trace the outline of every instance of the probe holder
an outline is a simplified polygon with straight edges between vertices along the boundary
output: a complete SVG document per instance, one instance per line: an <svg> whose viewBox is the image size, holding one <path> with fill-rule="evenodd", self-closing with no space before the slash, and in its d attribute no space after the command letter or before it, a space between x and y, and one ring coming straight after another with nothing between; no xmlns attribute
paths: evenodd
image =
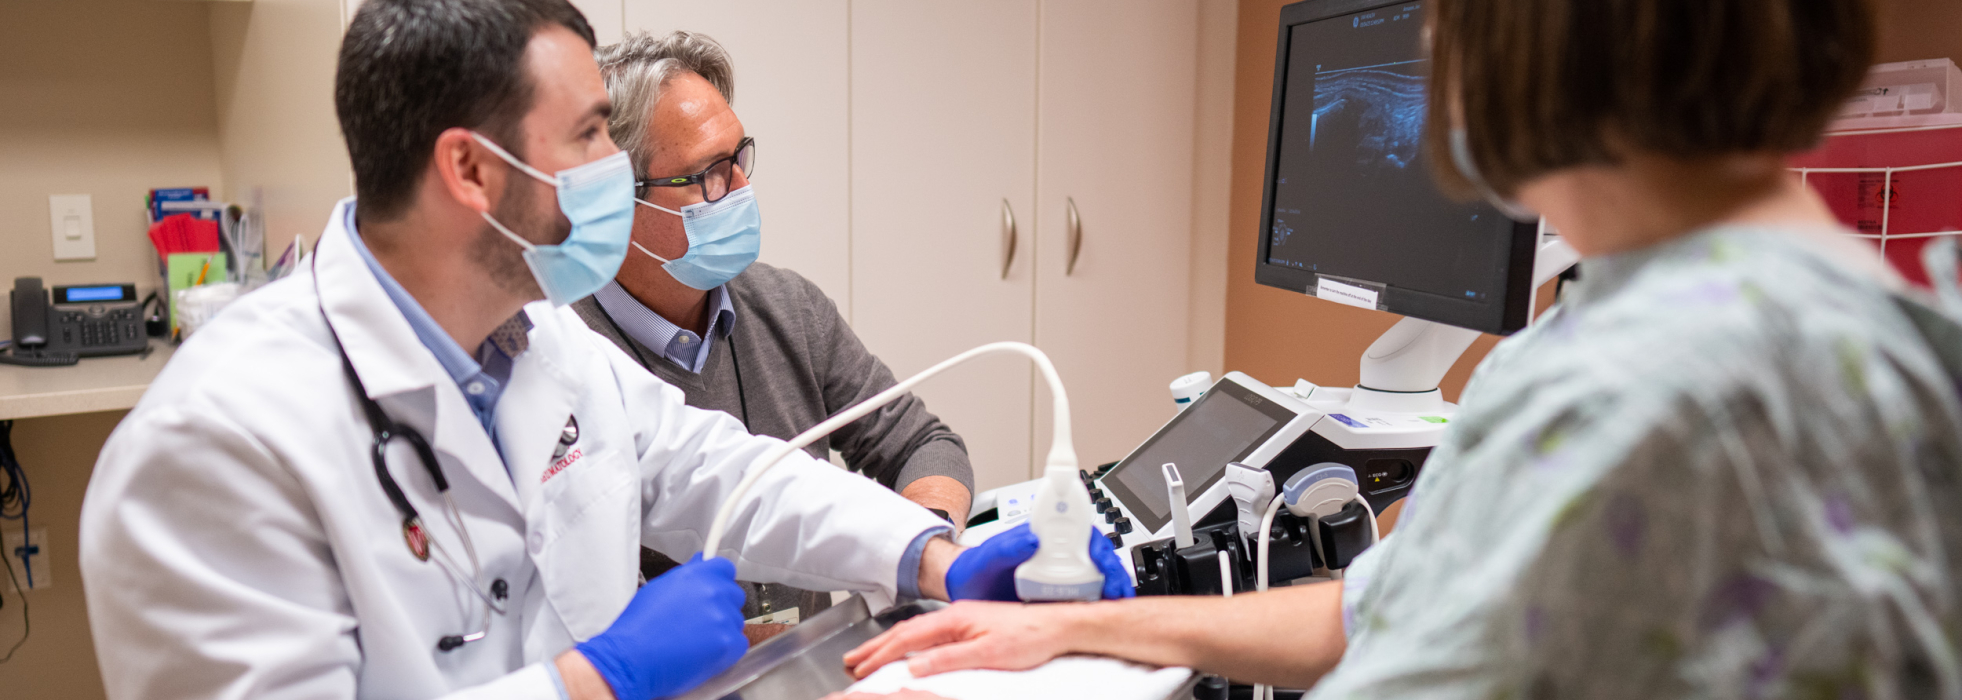
<svg viewBox="0 0 1962 700"><path fill-rule="evenodd" d="M1231 520L1196 528L1192 547L1178 548L1170 538L1140 544L1131 550L1138 595L1221 595L1218 552L1227 551L1236 593L1255 590L1255 561L1251 551L1244 549L1237 522ZM1268 535L1270 581L1287 581L1312 575L1322 564L1309 537L1319 531L1310 521L1282 510L1278 514ZM1345 523L1335 527L1339 541L1354 538L1350 530L1357 530L1364 543L1369 538L1368 523L1366 519L1351 524Z"/></svg>
<svg viewBox="0 0 1962 700"><path fill-rule="evenodd" d="M1351 501L1338 513L1321 519L1316 523L1317 534L1321 542L1328 569L1345 569L1359 555L1371 546L1372 533L1369 514L1360 502Z"/></svg>

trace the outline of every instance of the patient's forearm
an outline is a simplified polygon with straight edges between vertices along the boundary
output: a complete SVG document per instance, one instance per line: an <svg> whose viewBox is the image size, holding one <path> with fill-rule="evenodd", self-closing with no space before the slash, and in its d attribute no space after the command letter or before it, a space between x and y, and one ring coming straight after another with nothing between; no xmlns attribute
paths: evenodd
<svg viewBox="0 0 1962 700"><path fill-rule="evenodd" d="M906 485L901 492L902 496L926 508L942 510L949 514L957 532L963 529L972 501L972 495L961 482L950 477L934 475L921 478Z"/></svg>
<svg viewBox="0 0 1962 700"><path fill-rule="evenodd" d="M1070 649L1162 665L1187 666L1226 676L1236 681L1294 687L1309 687L1338 662L1346 647L1341 618L1341 583L1329 582L1237 595L1232 598L1175 596L1151 597L1082 605L1067 615Z"/></svg>

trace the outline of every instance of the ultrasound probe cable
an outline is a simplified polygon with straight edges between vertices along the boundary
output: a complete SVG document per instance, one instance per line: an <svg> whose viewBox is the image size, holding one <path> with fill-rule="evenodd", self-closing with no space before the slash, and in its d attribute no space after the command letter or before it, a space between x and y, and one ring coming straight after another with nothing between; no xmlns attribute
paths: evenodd
<svg viewBox="0 0 1962 700"><path fill-rule="evenodd" d="M1069 407L1064 388L1052 362L1040 349L1025 343L1006 341L982 345L937 364L826 420L766 452L753 464L724 501L713 520L702 550L703 559L715 557L727 530L727 523L748 492L763 475L788 455L908 393L913 387L946 370L983 355L1004 352L1023 355L1035 363L1046 381L1053 398L1053 421L1052 444L1047 460L1047 467L1065 466L1073 472L1079 467L1071 436Z"/></svg>

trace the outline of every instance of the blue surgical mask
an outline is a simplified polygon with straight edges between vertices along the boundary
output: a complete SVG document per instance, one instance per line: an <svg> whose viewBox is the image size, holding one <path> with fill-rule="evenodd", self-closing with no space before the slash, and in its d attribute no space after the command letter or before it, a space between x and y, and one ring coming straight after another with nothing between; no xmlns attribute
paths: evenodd
<svg viewBox="0 0 1962 700"><path fill-rule="evenodd" d="M1501 197L1491 188L1478 169L1470 151L1466 131L1460 127L1454 127L1449 134L1450 148L1454 166L1458 171L1481 195L1485 199L1507 217L1519 222L1533 222L1539 220L1539 215L1519 202Z"/></svg>
<svg viewBox="0 0 1962 700"><path fill-rule="evenodd" d="M729 193L716 202L705 202L688 205L677 211L637 199L640 204L682 217L689 246L684 256L673 260L663 258L634 242L634 247L651 257L664 263L664 269L683 285L706 291L727 283L756 261L760 253L760 214L753 189L747 185Z"/></svg>
<svg viewBox="0 0 1962 700"><path fill-rule="evenodd" d="M525 240L486 212L480 213L493 227L524 248L523 257L542 291L554 306L564 306L596 292L614 278L624 260L632 228L633 174L628 154L622 151L550 176L522 162L485 137L473 132L475 139L521 172L555 187L559 206L572 225L569 235L559 244L541 245Z"/></svg>

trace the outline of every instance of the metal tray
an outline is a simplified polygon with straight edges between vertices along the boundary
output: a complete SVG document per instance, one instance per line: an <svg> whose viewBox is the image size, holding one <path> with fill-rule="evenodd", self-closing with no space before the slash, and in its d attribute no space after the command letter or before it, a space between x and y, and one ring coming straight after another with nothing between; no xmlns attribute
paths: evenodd
<svg viewBox="0 0 1962 700"><path fill-rule="evenodd" d="M730 668L682 696L678 700L816 700L828 694L848 688L855 680L843 666L843 655L901 621L946 607L946 603L928 600L904 603L872 616L863 597L855 595L843 603L832 606L795 627L752 648Z"/></svg>

